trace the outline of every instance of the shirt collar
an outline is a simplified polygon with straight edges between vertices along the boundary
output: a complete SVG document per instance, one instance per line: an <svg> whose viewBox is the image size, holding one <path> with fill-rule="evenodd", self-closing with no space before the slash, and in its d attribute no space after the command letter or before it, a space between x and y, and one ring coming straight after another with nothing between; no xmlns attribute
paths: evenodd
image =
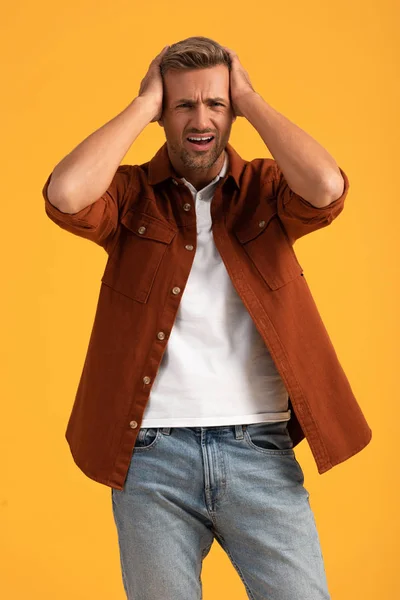
<svg viewBox="0 0 400 600"><path fill-rule="evenodd" d="M157 184L169 178L178 178L176 173L173 168L169 158L166 141L150 161L148 169L148 182L151 186ZM218 177L227 179L231 176L240 190L240 180L243 169L246 163L233 148L228 142L225 149L226 153L225 162Z"/></svg>

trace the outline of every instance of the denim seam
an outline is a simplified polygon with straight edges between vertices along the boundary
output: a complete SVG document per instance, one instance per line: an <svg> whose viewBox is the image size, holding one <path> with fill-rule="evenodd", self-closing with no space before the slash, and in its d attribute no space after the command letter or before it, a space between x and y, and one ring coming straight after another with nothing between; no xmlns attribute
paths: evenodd
<svg viewBox="0 0 400 600"><path fill-rule="evenodd" d="M256 600L255 597L250 589L247 585L244 578L243 574L240 568L234 560L227 547L223 538L220 533L219 535L218 533L218 538L223 548L228 555L239 575L242 581L249 596L250 600Z"/></svg>

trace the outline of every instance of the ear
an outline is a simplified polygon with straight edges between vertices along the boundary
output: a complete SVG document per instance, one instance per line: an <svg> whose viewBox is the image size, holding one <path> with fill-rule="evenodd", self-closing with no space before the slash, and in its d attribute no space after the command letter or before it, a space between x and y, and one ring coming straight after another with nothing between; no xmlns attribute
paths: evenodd
<svg viewBox="0 0 400 600"><path fill-rule="evenodd" d="M163 96L163 101L161 113L160 119L157 121L160 127L164 127L164 120L163 116L164 114L165 106L164 101L165 103L165 99Z"/></svg>

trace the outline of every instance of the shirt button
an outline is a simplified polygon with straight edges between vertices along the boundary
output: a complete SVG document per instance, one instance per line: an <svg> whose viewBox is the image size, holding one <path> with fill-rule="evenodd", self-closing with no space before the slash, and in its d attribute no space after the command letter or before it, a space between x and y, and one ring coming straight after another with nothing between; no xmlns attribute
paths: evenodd
<svg viewBox="0 0 400 600"><path fill-rule="evenodd" d="M145 384L149 384L151 380L151 379L149 376L145 376L143 379L143 381Z"/></svg>
<svg viewBox="0 0 400 600"><path fill-rule="evenodd" d="M265 226L265 220L264 222L263 220L259 222L259 227L261 228Z"/></svg>
<svg viewBox="0 0 400 600"><path fill-rule="evenodd" d="M181 289L179 287L175 287L172 289L172 293L176 295L180 293Z"/></svg>
<svg viewBox="0 0 400 600"><path fill-rule="evenodd" d="M163 340L165 339L165 333L161 331L157 334L158 339Z"/></svg>
<svg viewBox="0 0 400 600"><path fill-rule="evenodd" d="M144 234L146 231L146 227L142 226L140 228L139 226L138 233L140 234Z"/></svg>
<svg viewBox="0 0 400 600"><path fill-rule="evenodd" d="M132 429L133 429L137 428L138 424L136 421L132 420L129 424Z"/></svg>
<svg viewBox="0 0 400 600"><path fill-rule="evenodd" d="M187 203L183 205L183 208L185 211L189 211L191 208L191 204Z"/></svg>
<svg viewBox="0 0 400 600"><path fill-rule="evenodd" d="M192 245L185 245L185 249L190 250L188 251L192 251L194 248L194 246Z"/></svg>

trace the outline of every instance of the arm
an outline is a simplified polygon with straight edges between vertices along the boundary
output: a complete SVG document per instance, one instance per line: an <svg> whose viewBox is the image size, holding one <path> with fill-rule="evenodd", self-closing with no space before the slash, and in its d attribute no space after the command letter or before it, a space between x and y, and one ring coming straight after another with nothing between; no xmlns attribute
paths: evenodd
<svg viewBox="0 0 400 600"><path fill-rule="evenodd" d="M58 164L48 178L42 190L42 194L45 200L45 209L47 216L60 227L69 232L89 240L103 247L108 253L114 242L119 226L120 216L137 191L135 187L134 167L127 165L118 165L132 143L147 124L159 120L162 110L163 87L159 64L166 48L153 60L147 73L141 83L138 97L120 114L87 138Z"/></svg>
<svg viewBox="0 0 400 600"><path fill-rule="evenodd" d="M167 47L165 47L159 55L153 60L145 77L141 83L139 94L121 113L90 135L62 160L54 169L46 185L46 192L48 200L63 212L74 214L91 205L104 195L113 180L122 159L134 141L148 123L156 121L160 118L162 109L163 85L159 66Z"/></svg>
<svg viewBox="0 0 400 600"><path fill-rule="evenodd" d="M262 97L253 89L248 75L241 64L235 52L225 47L231 59L230 88L232 102L234 113L238 116L244 116L256 129L269 149L292 192L301 197L317 208L324 208L343 195L345 183L340 170L333 158L320 144L304 131L266 103Z"/></svg>
<svg viewBox="0 0 400 600"><path fill-rule="evenodd" d="M316 207L323 208L341 196L344 189L344 181L339 168L331 156L314 138L269 105L256 93L244 96L241 106L243 114L259 133L279 166L291 190Z"/></svg>
<svg viewBox="0 0 400 600"><path fill-rule="evenodd" d="M154 116L154 108L147 98L138 96L118 115L89 136L56 165L52 173L47 189L47 196L49 201L62 212L73 214L78 212L92 204L104 194L110 185L122 159L134 141Z"/></svg>

